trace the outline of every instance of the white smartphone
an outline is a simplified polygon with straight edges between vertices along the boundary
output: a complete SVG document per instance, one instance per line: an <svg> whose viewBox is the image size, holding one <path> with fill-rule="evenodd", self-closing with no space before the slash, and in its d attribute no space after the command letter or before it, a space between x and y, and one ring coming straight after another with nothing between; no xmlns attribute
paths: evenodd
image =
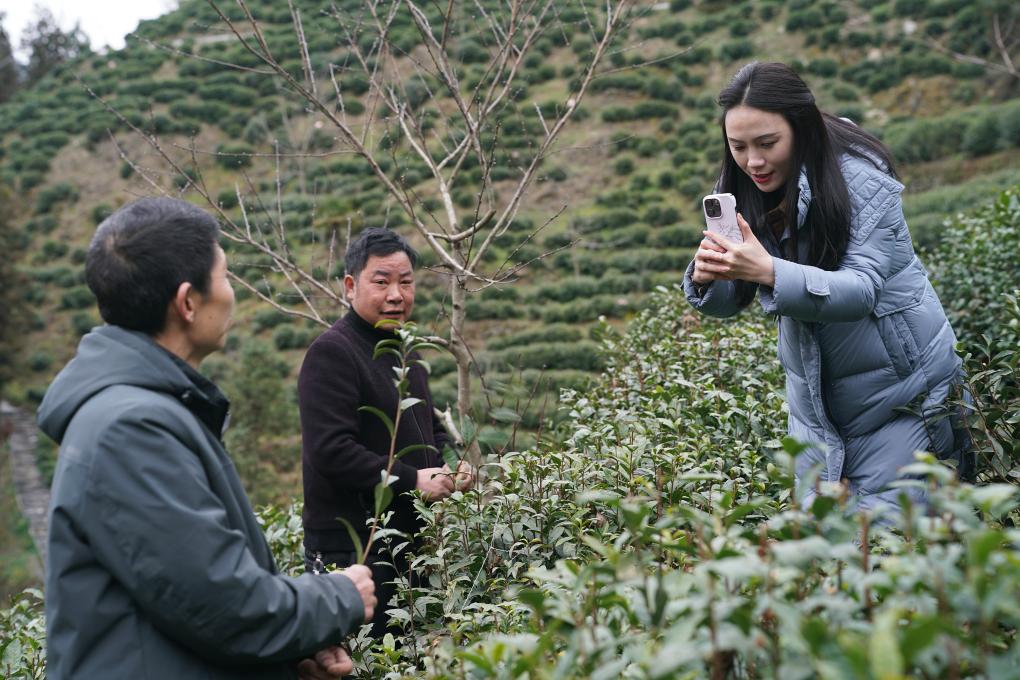
<svg viewBox="0 0 1020 680"><path fill-rule="evenodd" d="M703 211L705 215L707 230L721 235L728 239L737 243L743 243L743 238L736 217L736 205L735 198L731 193L706 195L703 199Z"/></svg>

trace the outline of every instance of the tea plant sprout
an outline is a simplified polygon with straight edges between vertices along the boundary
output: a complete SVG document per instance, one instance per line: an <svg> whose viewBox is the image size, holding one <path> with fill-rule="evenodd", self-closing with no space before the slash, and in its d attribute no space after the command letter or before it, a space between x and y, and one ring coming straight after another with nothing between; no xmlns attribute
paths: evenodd
<svg viewBox="0 0 1020 680"><path fill-rule="evenodd" d="M397 393L397 408L393 417L376 407L368 405L361 406L358 410L375 415L385 426L391 437L386 468L381 473L381 478L374 488L374 498L373 515L368 521L370 528L367 540L363 545L356 529L345 518L338 518L348 531L358 555L357 564L365 564L376 539L377 531L384 523L384 514L393 499L392 484L398 480L392 473L394 463L406 454L430 448L427 444L413 444L396 451L400 422L405 411L422 402L420 398L409 396L409 378L412 367L418 365L428 372L429 363L417 355L425 349L441 349L418 334L417 326L411 322L400 324L394 320L384 319L376 325L381 328L392 326L395 338L378 341L373 354L374 362L389 355L395 358L393 383ZM443 455L452 475L456 475L458 460L456 454L450 449L445 449Z"/></svg>

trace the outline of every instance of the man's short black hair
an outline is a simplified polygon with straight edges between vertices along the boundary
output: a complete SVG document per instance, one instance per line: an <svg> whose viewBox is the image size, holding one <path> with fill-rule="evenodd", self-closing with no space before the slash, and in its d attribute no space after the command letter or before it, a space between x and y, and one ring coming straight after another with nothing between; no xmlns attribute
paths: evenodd
<svg viewBox="0 0 1020 680"><path fill-rule="evenodd" d="M371 227L362 231L357 238L350 243L345 256L345 273L356 279L365 267L368 260L371 256L385 256L398 252L404 252L409 258L412 268L417 266L418 254L403 237L387 228L381 227Z"/></svg>
<svg viewBox="0 0 1020 680"><path fill-rule="evenodd" d="M99 225L90 245L85 270L87 284L97 298L100 314L107 323L153 335L163 330L168 306L182 282L190 282L202 295L207 292L215 260L219 231L217 222L210 214L183 200L159 197L140 199L117 210Z"/></svg>

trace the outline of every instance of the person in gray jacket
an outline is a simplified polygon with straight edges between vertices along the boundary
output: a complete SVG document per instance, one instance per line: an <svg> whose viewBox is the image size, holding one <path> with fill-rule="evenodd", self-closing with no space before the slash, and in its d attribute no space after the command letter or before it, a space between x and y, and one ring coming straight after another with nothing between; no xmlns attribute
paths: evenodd
<svg viewBox="0 0 1020 680"><path fill-rule="evenodd" d="M278 570L221 438L229 416L227 398L196 369L204 357L224 346L234 301L216 221L206 212L177 199L149 198L126 205L99 225L87 255L86 279L106 323L81 339L77 354L52 382L39 409L39 426L62 446L52 488L46 577L47 677L54 680L69 678L230 679L334 678L351 671L351 661L338 642L374 613L375 599L370 570L360 565L328 575L284 576Z"/></svg>
<svg viewBox="0 0 1020 680"><path fill-rule="evenodd" d="M685 275L684 287L689 303L703 313L723 317L735 314L757 295L763 310L779 319L779 358L785 370L790 435L813 446L796 459L798 483L814 468L822 481L845 482L861 509L896 509L902 490L889 487L919 449L967 463L967 440L953 427L949 400L961 377L961 362L954 351L955 337L938 298L914 250L902 210L900 191L889 152L878 140L849 121L820 112L807 85L784 64L752 62L741 69L719 95L725 153L717 191L735 195L742 244L708 231ZM802 503L810 504L814 490L800 482ZM924 492L914 487L907 491L913 502L924 502Z"/></svg>

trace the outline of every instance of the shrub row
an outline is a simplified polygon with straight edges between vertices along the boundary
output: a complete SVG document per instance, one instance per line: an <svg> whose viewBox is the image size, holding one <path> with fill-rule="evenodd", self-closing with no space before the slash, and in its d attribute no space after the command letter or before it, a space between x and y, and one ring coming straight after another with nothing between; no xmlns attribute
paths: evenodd
<svg viewBox="0 0 1020 680"><path fill-rule="evenodd" d="M584 340L571 343L552 342L548 343L536 343L526 346L516 346L497 351L485 352L479 357L479 364L483 371L497 370L506 372L516 369L539 369L548 368L560 370L569 369L588 371L600 370L603 365L603 360L598 351L596 343Z"/></svg>
<svg viewBox="0 0 1020 680"><path fill-rule="evenodd" d="M933 248L939 243L948 223L962 214L989 203L1001 193L1003 187L1020 185L1020 167L981 176L958 185L939 187L920 193L908 194L904 196L903 207L915 246Z"/></svg>
<svg viewBox="0 0 1020 680"><path fill-rule="evenodd" d="M488 339L485 344L486 350L497 351L511 347L541 343L551 343L555 342L570 343L580 340L582 336L579 330L569 326L558 324L548 324L537 328L499 336Z"/></svg>
<svg viewBox="0 0 1020 680"><path fill-rule="evenodd" d="M639 102L632 107L612 106L604 108L600 114L603 122L617 122L658 118L675 118L678 114L677 106L665 102L652 100Z"/></svg>
<svg viewBox="0 0 1020 680"><path fill-rule="evenodd" d="M967 350L975 351L988 345L993 353L1006 350L1015 351L1020 343L1020 325L1008 321L1005 312L1009 295L1020 291L1020 269L1017 265L1017 255L1020 251L1020 184L999 195L996 200L973 215L957 217L943 233L939 244L927 259L932 281L949 316L955 331Z"/></svg>
<svg viewBox="0 0 1020 680"><path fill-rule="evenodd" d="M545 323L584 323L594 321L603 316L610 318L622 318L637 307L639 301L633 296L607 295L596 295L591 297L564 303L545 303L541 308L533 307L532 312L533 318L538 318Z"/></svg>
<svg viewBox="0 0 1020 680"><path fill-rule="evenodd" d="M894 86L910 75L925 77L940 75L951 75L956 78L965 79L983 75L984 71L980 66L958 62L946 57L928 52L895 56L873 61L864 60L843 70L842 77L873 92L877 92Z"/></svg>
<svg viewBox="0 0 1020 680"><path fill-rule="evenodd" d="M73 268L61 265L61 266L42 268L37 268L30 270L29 274L34 281L45 284L54 284L59 287L64 288L70 288L84 284L84 270L80 267Z"/></svg>
<svg viewBox="0 0 1020 680"><path fill-rule="evenodd" d="M287 324L276 328L273 333L272 338L274 345L278 350L305 349L310 345L321 332L321 329L313 328L302 328L296 327L292 324Z"/></svg>
<svg viewBox="0 0 1020 680"><path fill-rule="evenodd" d="M1020 101L1012 101L996 106L980 107L969 111L949 114L932 118L890 124L881 134L897 161L910 163L935 160L959 153L974 156L988 154L1000 149L1020 147Z"/></svg>
<svg viewBox="0 0 1020 680"><path fill-rule="evenodd" d="M648 289L649 279L647 275L643 276L635 274L627 275L617 275L607 274L600 278L588 276L565 278L558 282L537 286L528 292L525 300L537 307L544 307L549 301L560 302L578 301L598 295L607 294L620 295Z"/></svg>

